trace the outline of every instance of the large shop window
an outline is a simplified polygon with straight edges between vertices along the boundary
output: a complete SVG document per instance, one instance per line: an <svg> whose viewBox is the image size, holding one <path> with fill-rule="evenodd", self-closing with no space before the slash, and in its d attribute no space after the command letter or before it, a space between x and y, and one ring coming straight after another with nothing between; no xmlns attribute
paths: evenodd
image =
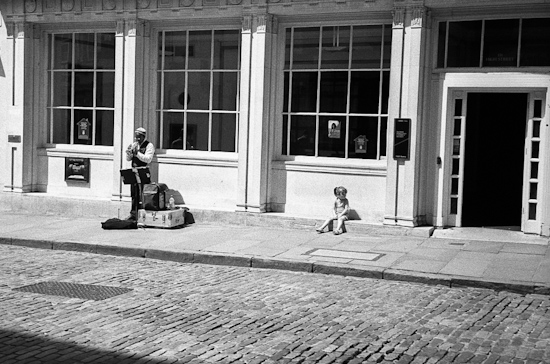
<svg viewBox="0 0 550 364"><path fill-rule="evenodd" d="M286 28L286 48L285 55L282 155L292 155L364 159L382 159L386 154L386 140L390 67L391 27L387 25L366 25L362 26L298 27Z"/></svg>
<svg viewBox="0 0 550 364"><path fill-rule="evenodd" d="M237 152L238 99L240 59L240 30L207 30L205 31L163 31L159 33L158 84L158 103L157 108L162 148L168 149Z"/></svg>
<svg viewBox="0 0 550 364"><path fill-rule="evenodd" d="M114 110L115 58L115 33L72 33L68 34L49 34L50 56L48 62L48 78L49 82L48 105L48 142L59 144L75 144L113 146Z"/></svg>
<svg viewBox="0 0 550 364"><path fill-rule="evenodd" d="M550 67L550 18L534 18L530 19L507 19L439 22L438 61L438 68L467 67Z"/></svg>

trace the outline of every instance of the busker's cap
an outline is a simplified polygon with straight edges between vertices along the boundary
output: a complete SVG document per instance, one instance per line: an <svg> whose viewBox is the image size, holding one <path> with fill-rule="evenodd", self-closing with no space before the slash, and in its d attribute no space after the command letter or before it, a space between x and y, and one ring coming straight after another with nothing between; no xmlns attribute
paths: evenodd
<svg viewBox="0 0 550 364"><path fill-rule="evenodd" d="M141 134L145 136L146 134L146 130L142 127L140 127L136 129L135 132L137 134Z"/></svg>

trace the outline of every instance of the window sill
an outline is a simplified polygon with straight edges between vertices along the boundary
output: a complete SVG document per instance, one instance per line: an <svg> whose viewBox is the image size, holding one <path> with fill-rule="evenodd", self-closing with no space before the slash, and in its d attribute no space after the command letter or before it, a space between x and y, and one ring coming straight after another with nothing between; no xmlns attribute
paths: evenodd
<svg viewBox="0 0 550 364"><path fill-rule="evenodd" d="M238 167L238 153L228 152L213 152L190 150L192 151L157 149L155 156L159 163L190 165L222 166L227 167Z"/></svg>
<svg viewBox="0 0 550 364"><path fill-rule="evenodd" d="M307 172L332 173L356 175L387 176L387 160L348 160L331 158L299 157L287 158L283 157L273 162L273 168L279 170Z"/></svg>
<svg viewBox="0 0 550 364"><path fill-rule="evenodd" d="M47 144L45 148L38 148L38 155L44 155L48 157L79 157L99 159L109 160L113 160L114 147L110 146L97 146L81 145L59 144Z"/></svg>

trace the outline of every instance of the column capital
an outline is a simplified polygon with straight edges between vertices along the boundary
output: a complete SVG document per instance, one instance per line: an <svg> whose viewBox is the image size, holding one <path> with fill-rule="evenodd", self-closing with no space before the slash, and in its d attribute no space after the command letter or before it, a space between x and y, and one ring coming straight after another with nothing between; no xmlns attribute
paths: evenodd
<svg viewBox="0 0 550 364"><path fill-rule="evenodd" d="M244 15L242 19L242 32L251 32L252 26L252 15Z"/></svg>
<svg viewBox="0 0 550 364"><path fill-rule="evenodd" d="M420 5L416 6L411 7L411 27L416 28L421 28L427 25L426 19L429 12L428 8L424 6Z"/></svg>
<svg viewBox="0 0 550 364"><path fill-rule="evenodd" d="M255 16L256 22L256 28L257 32L262 33L277 33L277 17L271 14L260 14Z"/></svg>
<svg viewBox="0 0 550 364"><path fill-rule="evenodd" d="M404 6L395 6L392 12L393 18L393 27L396 28L403 28L404 26L405 15L406 9Z"/></svg>

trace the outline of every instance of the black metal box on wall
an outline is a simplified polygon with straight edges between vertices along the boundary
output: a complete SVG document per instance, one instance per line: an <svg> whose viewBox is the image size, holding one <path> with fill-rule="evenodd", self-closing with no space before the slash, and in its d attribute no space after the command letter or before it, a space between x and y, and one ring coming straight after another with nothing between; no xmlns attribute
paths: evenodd
<svg viewBox="0 0 550 364"><path fill-rule="evenodd" d="M89 168L90 162L89 158L83 158L65 157L65 181L76 181L89 182Z"/></svg>

